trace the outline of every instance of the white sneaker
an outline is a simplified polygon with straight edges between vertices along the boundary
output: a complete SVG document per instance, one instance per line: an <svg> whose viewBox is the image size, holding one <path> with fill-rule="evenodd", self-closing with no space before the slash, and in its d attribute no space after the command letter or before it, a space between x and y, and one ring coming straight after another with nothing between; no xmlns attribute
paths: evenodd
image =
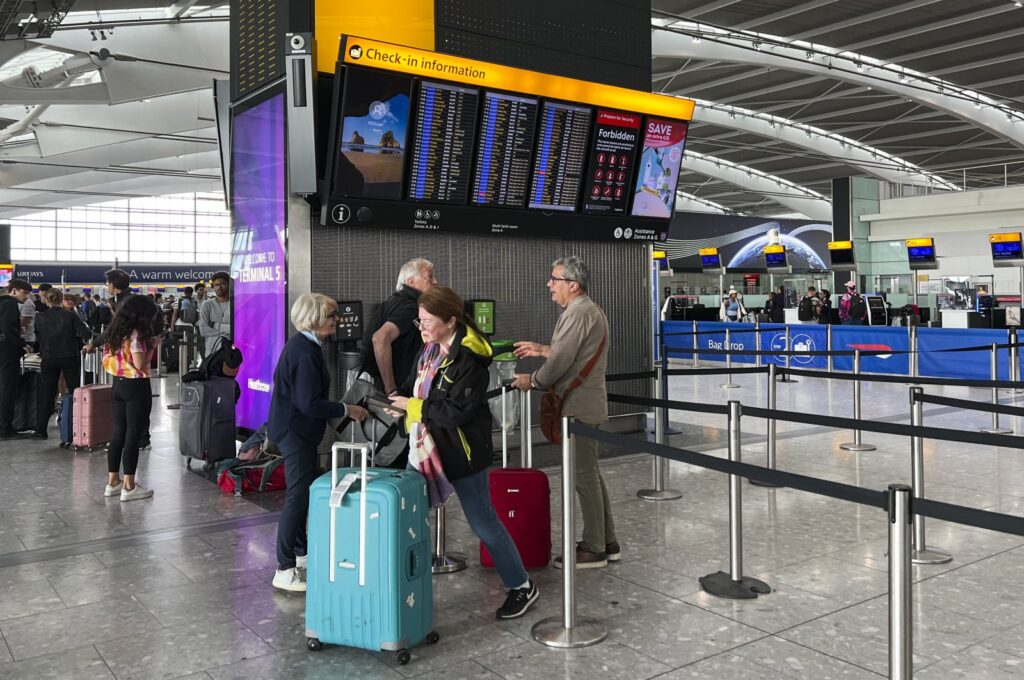
<svg viewBox="0 0 1024 680"><path fill-rule="evenodd" d="M293 568L282 570L277 570L273 579L272 584L275 588L293 592L306 592L306 582L301 576L298 569Z"/></svg>
<svg viewBox="0 0 1024 680"><path fill-rule="evenodd" d="M152 489L147 489L138 484L131 490L121 489L120 501L124 502L152 497L154 493Z"/></svg>
<svg viewBox="0 0 1024 680"><path fill-rule="evenodd" d="M112 486L108 484L105 485L104 496L107 497L111 497L117 495L122 491L123 487L123 481L121 481L116 485Z"/></svg>
<svg viewBox="0 0 1024 680"><path fill-rule="evenodd" d="M308 563L308 555L302 555L300 556L296 556L296 568L301 571L306 571Z"/></svg>

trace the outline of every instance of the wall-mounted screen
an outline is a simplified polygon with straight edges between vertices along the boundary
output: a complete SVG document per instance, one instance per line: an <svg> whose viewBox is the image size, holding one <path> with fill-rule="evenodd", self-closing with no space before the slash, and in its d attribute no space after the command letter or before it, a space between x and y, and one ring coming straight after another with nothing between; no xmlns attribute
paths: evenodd
<svg viewBox="0 0 1024 680"><path fill-rule="evenodd" d="M471 162L479 95L476 89L423 81L420 86L413 131L408 197L413 200L443 203L465 204L469 190Z"/></svg>
<svg viewBox="0 0 1024 680"><path fill-rule="evenodd" d="M589 108L554 102L544 102L540 118L531 184L529 208L574 212L577 206L590 132L591 112Z"/></svg>
<svg viewBox="0 0 1024 680"><path fill-rule="evenodd" d="M834 269L838 267L843 268L856 266L853 244L851 241L833 241L828 243L828 251L831 267Z"/></svg>
<svg viewBox="0 0 1024 680"><path fill-rule="evenodd" d="M993 234L989 236L993 264L997 266L1018 266L1024 258L1024 249L1022 249L1021 233L1015 232L1013 233Z"/></svg>
<svg viewBox="0 0 1024 680"><path fill-rule="evenodd" d="M765 265L768 270L777 269L785 269L788 267L787 260L787 255L785 247L780 245L770 245L764 248Z"/></svg>
<svg viewBox="0 0 1024 680"><path fill-rule="evenodd" d="M717 270L721 270L722 267L720 254L717 248L703 248L699 250L699 254L702 270L706 271Z"/></svg>
<svg viewBox="0 0 1024 680"><path fill-rule="evenodd" d="M231 160L232 261L233 338L244 359L237 377L241 392L236 408L236 426L256 430L268 417L275 365L285 344L287 319L286 271L285 94L281 92L257 104L233 112Z"/></svg>
<svg viewBox="0 0 1024 680"><path fill-rule="evenodd" d="M473 203L478 205L517 208L524 207L530 168L530 161L538 108L538 100L533 98L488 92L484 96L484 102L475 158Z"/></svg>
<svg viewBox="0 0 1024 680"><path fill-rule="evenodd" d="M335 193L344 196L355 196L399 200L402 195L403 177L409 122L412 77L349 67L344 77L341 129L335 176Z"/></svg>
<svg viewBox="0 0 1024 680"><path fill-rule="evenodd" d="M0 289L6 288L9 284L11 279L13 278L14 268L14 264L0 264Z"/></svg>
<svg viewBox="0 0 1024 680"><path fill-rule="evenodd" d="M929 263L934 262L936 258L934 245L930 244L928 245L912 246L908 248L908 259L913 262L918 263L925 262Z"/></svg>
<svg viewBox="0 0 1024 680"><path fill-rule="evenodd" d="M635 164L636 151L640 135L641 115L598 110L596 124L592 140L583 208L587 213L624 214L628 203L630 182Z"/></svg>
<svg viewBox="0 0 1024 680"><path fill-rule="evenodd" d="M673 212L680 165L687 135L688 124L684 122L647 118L642 151L638 160L638 164L632 210L632 216L664 218L671 218Z"/></svg>

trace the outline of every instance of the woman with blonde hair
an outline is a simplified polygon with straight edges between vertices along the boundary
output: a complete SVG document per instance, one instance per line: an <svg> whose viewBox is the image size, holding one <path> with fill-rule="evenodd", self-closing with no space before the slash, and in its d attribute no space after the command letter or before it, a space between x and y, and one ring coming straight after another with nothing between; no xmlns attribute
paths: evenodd
<svg viewBox="0 0 1024 680"><path fill-rule="evenodd" d="M297 331L287 342L275 368L268 426L268 438L279 448L284 460L286 484L285 503L279 519L277 539L277 569L271 585L283 590L301 592L306 590L305 575L307 548L306 526L309 498L309 488L316 476L317 446L322 438L329 419L347 416L361 422L368 414L361 406L330 401L330 378L322 350L323 341L334 334L337 328L337 303L332 299L319 293L306 293L299 297L291 307L290 318Z"/></svg>

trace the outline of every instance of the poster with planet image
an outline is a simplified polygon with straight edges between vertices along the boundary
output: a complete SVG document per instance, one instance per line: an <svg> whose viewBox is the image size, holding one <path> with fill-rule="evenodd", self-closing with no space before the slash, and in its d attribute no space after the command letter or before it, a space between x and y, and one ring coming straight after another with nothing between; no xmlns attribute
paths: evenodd
<svg viewBox="0 0 1024 680"><path fill-rule="evenodd" d="M642 152L637 164L637 171L631 215L637 217L672 218L680 165L685 143L688 126L686 122L648 118L646 124Z"/></svg>

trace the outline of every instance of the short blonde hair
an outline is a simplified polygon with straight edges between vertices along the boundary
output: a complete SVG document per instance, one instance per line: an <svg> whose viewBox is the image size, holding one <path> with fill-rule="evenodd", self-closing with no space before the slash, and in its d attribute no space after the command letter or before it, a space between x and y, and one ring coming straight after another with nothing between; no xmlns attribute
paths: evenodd
<svg viewBox="0 0 1024 680"><path fill-rule="evenodd" d="M325 323L329 315L337 310L337 303L331 298L325 295L317 293L307 293L300 296L293 304L290 311L290 318L292 323L299 332L307 331L312 332L316 330Z"/></svg>

